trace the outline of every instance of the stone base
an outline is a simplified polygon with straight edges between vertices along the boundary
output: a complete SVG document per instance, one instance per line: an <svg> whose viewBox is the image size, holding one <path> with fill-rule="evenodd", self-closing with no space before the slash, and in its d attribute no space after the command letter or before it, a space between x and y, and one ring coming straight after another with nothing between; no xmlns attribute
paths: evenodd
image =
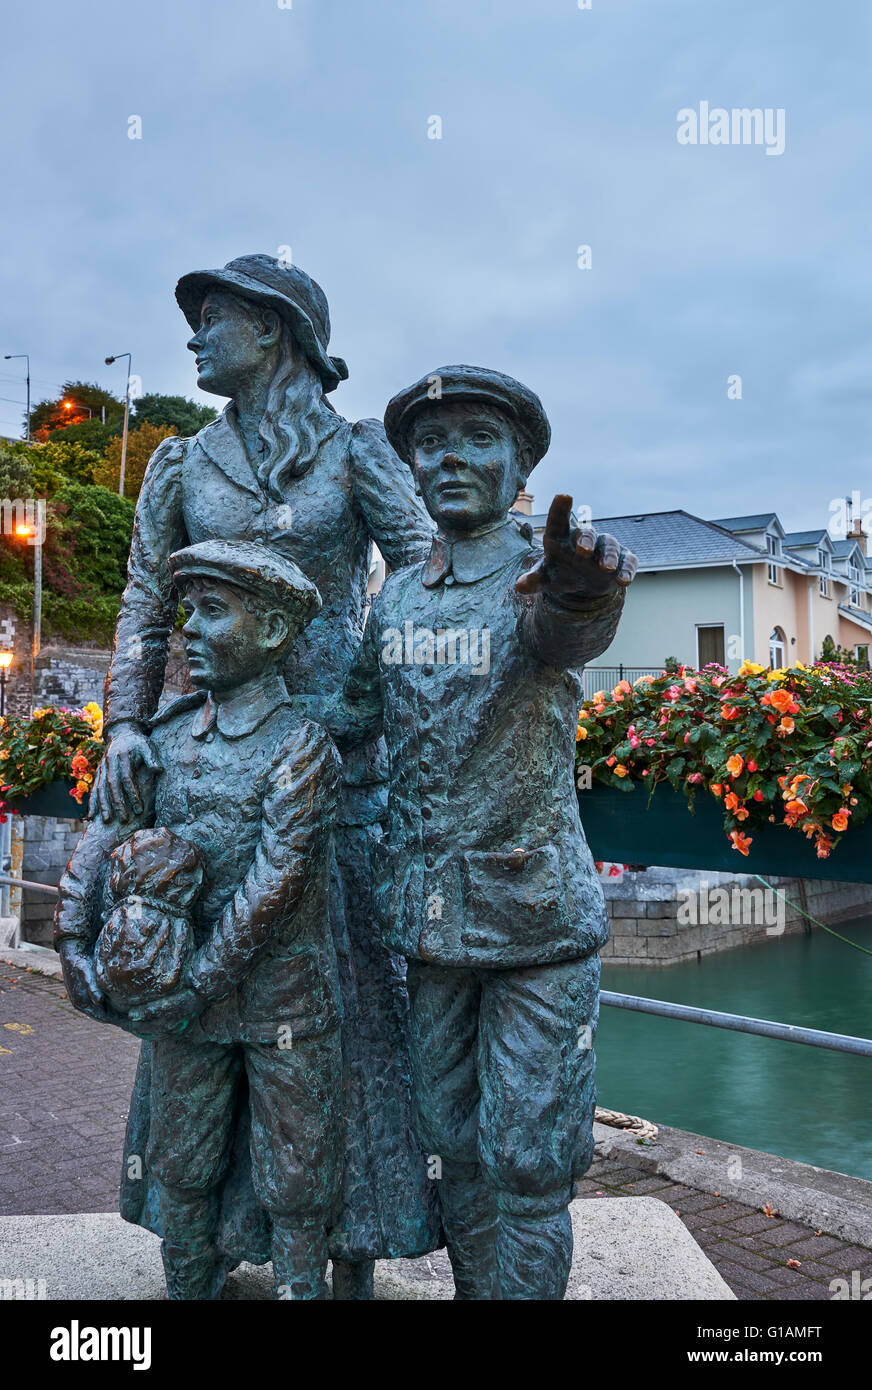
<svg viewBox="0 0 872 1390"><path fill-rule="evenodd" d="M732 1300L735 1296L670 1207L652 1197L577 1200L571 1205L575 1249L567 1300ZM83 1214L63 1216L19 1216L0 1218L0 1299L19 1297L94 1300L160 1300L165 1290L157 1237L111 1214ZM377 1300L452 1299L454 1290L448 1259L444 1250L418 1260L379 1261L376 1271L375 1296ZM229 1276L224 1298L232 1300L262 1300L270 1298L271 1267L241 1266ZM5 1280L26 1281L17 1293Z"/></svg>

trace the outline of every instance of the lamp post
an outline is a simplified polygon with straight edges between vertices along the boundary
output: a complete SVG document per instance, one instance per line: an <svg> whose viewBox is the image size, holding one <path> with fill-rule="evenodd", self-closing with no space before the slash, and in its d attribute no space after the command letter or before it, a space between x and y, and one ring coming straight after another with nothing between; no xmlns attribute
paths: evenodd
<svg viewBox="0 0 872 1390"><path fill-rule="evenodd" d="M124 488L128 431L130 380L132 365L132 358L130 353L123 353L105 357L105 365L111 365L120 358L126 357L128 362L126 386L121 460L120 471L119 495L124 497Z"/></svg>
<svg viewBox="0 0 872 1390"><path fill-rule="evenodd" d="M71 401L67 400L63 402L64 409L67 411L83 411L87 410L89 419L94 415L92 409L84 405L80 405Z"/></svg>
<svg viewBox="0 0 872 1390"><path fill-rule="evenodd" d="M26 441L29 445L31 439L30 428L30 365L29 354L4 354L4 360L11 360L17 358L22 358L26 360L26 395L27 399L26 412Z"/></svg>
<svg viewBox="0 0 872 1390"><path fill-rule="evenodd" d="M36 502L36 527L31 527L27 522L16 525L16 535L28 541L33 535L34 555L34 587L32 624L33 628L31 658L31 695L33 696L35 681L35 661L40 652L41 644L42 574L42 548L45 531L46 502L44 498L38 498Z"/></svg>
<svg viewBox="0 0 872 1390"><path fill-rule="evenodd" d="M14 658L14 653L10 650L0 651L0 717L5 716L6 700L6 692L9 674L9 670Z"/></svg>

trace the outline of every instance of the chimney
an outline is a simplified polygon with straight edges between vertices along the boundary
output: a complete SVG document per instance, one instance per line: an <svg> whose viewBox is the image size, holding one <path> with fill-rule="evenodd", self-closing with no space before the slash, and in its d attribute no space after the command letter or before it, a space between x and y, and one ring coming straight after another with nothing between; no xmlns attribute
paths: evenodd
<svg viewBox="0 0 872 1390"><path fill-rule="evenodd" d="M533 513L532 509L534 499L533 495L522 489L519 493L513 505L512 510L530 517Z"/></svg>
<svg viewBox="0 0 872 1390"><path fill-rule="evenodd" d="M868 553L867 548L867 537L865 532L863 531L861 519L855 516L852 523L851 529L848 533L848 539L856 542L865 556Z"/></svg>

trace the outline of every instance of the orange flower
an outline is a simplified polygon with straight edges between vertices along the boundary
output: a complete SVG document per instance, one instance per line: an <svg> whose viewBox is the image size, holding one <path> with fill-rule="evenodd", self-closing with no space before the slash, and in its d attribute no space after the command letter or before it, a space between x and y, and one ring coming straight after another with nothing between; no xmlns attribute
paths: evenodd
<svg viewBox="0 0 872 1390"><path fill-rule="evenodd" d="M777 732L787 734L794 732L795 728L794 720L790 717L786 715L783 716L781 721L777 728Z"/></svg>
<svg viewBox="0 0 872 1390"><path fill-rule="evenodd" d="M742 757L737 754L733 754L727 761L726 765L731 777L735 778L741 775L744 767L744 763Z"/></svg>
<svg viewBox="0 0 872 1390"><path fill-rule="evenodd" d="M752 838L743 832L733 830L729 837L732 842L732 847L737 850L743 855L747 856L752 842Z"/></svg>
<svg viewBox="0 0 872 1390"><path fill-rule="evenodd" d="M844 810L840 810L831 819L832 828L838 832L844 832L848 827L848 815Z"/></svg>
<svg viewBox="0 0 872 1390"><path fill-rule="evenodd" d="M613 769L615 775L621 778L628 776L628 770L626 766L619 763Z"/></svg>
<svg viewBox="0 0 872 1390"><path fill-rule="evenodd" d="M81 752L74 754L71 764L71 769L74 775L80 777L90 772L88 760Z"/></svg>
<svg viewBox="0 0 872 1390"><path fill-rule="evenodd" d="M781 713L786 713L789 707L793 702L793 698L787 690L783 689L778 689L771 692L769 702L773 706Z"/></svg>
<svg viewBox="0 0 872 1390"><path fill-rule="evenodd" d="M786 811L789 815L796 816L804 815L808 813L808 807L802 800L798 799L787 801Z"/></svg>
<svg viewBox="0 0 872 1390"><path fill-rule="evenodd" d="M731 791L725 796L725 806L729 811L734 811L739 804L739 800L735 793Z"/></svg>
<svg viewBox="0 0 872 1390"><path fill-rule="evenodd" d="M713 795L719 798L722 794L722 784L718 783L712 783L710 789Z"/></svg>
<svg viewBox="0 0 872 1390"><path fill-rule="evenodd" d="M741 822L748 818L749 812L743 805L735 811L735 818Z"/></svg>
<svg viewBox="0 0 872 1390"><path fill-rule="evenodd" d="M581 725L578 725L576 731L576 742L582 741L586 739L588 735L586 728Z"/></svg>

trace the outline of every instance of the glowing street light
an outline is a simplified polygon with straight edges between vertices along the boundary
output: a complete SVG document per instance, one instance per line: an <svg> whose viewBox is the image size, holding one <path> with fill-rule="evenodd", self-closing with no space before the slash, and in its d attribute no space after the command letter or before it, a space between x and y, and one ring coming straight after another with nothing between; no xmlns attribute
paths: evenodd
<svg viewBox="0 0 872 1390"><path fill-rule="evenodd" d="M64 408L67 412L74 411L83 411L87 410L89 419L92 418L93 413L92 409L84 405L80 405L74 402L66 400L62 403Z"/></svg>

